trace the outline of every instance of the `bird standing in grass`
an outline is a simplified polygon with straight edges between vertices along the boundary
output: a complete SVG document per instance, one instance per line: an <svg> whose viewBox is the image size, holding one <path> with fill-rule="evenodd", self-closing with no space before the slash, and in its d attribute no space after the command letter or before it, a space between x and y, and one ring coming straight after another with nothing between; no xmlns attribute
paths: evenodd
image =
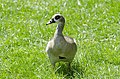
<svg viewBox="0 0 120 79"><path fill-rule="evenodd" d="M60 14L55 14L46 25L53 24L51 23L56 23L58 24L56 30L54 34L54 36L48 43L46 48L46 52L48 53L49 58L52 65L55 66L55 63L58 62L62 61L64 62L68 62L68 66L70 67L70 65L75 56L75 55L77 51L77 46L75 40L73 38L66 36L64 36L62 32L65 24L65 18Z"/></svg>

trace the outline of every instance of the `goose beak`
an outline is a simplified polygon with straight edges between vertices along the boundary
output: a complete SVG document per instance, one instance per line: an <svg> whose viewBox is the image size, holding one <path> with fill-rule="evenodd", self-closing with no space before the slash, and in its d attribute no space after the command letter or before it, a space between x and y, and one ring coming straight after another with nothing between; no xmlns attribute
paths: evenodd
<svg viewBox="0 0 120 79"><path fill-rule="evenodd" d="M48 22L47 22L46 26L47 25L54 23L55 23L54 19L52 19Z"/></svg>
<svg viewBox="0 0 120 79"><path fill-rule="evenodd" d="M45 25L48 25L52 23L50 21L46 23L48 24Z"/></svg>

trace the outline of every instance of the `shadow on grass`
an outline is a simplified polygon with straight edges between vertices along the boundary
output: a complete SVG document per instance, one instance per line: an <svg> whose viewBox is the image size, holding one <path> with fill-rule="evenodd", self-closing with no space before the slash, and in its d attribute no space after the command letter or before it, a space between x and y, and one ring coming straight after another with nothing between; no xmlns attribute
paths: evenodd
<svg viewBox="0 0 120 79"><path fill-rule="evenodd" d="M65 77L63 79L65 78L66 79L67 79L80 78L78 79L83 78L83 74L85 70L83 69L85 68L81 67L79 62L74 62L76 63L71 64L71 69L69 69L66 65L62 63L62 65L60 62L59 68L57 65L57 68L55 72L56 74L61 75L61 74Z"/></svg>

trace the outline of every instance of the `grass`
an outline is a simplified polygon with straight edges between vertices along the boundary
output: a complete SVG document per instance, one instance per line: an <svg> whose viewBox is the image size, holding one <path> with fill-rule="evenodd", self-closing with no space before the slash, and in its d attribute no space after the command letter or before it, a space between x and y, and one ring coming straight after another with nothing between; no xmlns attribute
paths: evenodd
<svg viewBox="0 0 120 79"><path fill-rule="evenodd" d="M28 1L20 0L1 0L0 3L0 79L64 79L62 78L69 79L119 79L120 77L120 1L118 0L70 0L72 1L66 0L26 0ZM64 35L67 35L76 39L78 48L77 54L73 62L72 63L72 70L69 72L67 72L67 67L62 63L56 65L56 69L54 71L52 68L49 60L45 51L46 45L50 38L53 36L55 29L56 24L55 24L48 26L45 25L50 18L51 18L53 14L58 13L58 12L65 16L66 20L66 25L64 29Z"/></svg>

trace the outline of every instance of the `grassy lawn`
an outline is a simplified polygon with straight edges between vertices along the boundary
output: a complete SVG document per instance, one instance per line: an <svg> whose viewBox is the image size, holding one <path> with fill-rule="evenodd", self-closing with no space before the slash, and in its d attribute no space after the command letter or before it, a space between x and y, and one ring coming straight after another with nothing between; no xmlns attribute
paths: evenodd
<svg viewBox="0 0 120 79"><path fill-rule="evenodd" d="M1 0L0 3L0 79L64 79L62 78L69 79L120 79L120 0ZM61 13L66 19L66 23L63 34L72 37L76 39L78 48L77 53L74 60L71 65L72 67L70 72L67 71L67 68L64 63L57 63L55 69L53 69L48 58L47 54L45 50L47 43L53 35L56 27L56 24L51 25L47 26L45 25L52 15L56 13Z"/></svg>

